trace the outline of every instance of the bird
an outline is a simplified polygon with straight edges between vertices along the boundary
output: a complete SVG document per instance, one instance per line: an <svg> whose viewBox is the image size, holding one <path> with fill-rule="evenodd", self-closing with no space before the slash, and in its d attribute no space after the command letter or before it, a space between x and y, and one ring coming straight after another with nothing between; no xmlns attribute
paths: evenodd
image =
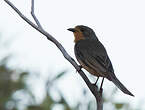
<svg viewBox="0 0 145 110"><path fill-rule="evenodd" d="M95 83L96 84L100 76L101 78L102 76L102 80L101 87L102 87L104 79L105 78L111 81L124 93L131 96L135 96L119 81L114 72L113 66L106 50L104 46L99 40L94 31L90 27L82 25L78 25L73 28L66 29L68 30L72 32L73 32L75 40L74 38L74 42L75 44L74 48L74 52L77 60L82 68L86 69L89 73L97 77L97 79Z"/></svg>

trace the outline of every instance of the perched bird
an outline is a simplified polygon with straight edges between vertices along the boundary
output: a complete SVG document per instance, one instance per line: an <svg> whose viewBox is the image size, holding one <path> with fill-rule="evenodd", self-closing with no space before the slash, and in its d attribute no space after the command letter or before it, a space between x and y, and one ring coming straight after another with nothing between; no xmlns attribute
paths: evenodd
<svg viewBox="0 0 145 110"><path fill-rule="evenodd" d="M133 96L135 96L119 81L114 73L114 70L111 62L109 58L106 50L102 43L100 42L95 33L92 29L86 26L80 25L79 25L74 28L69 28L68 30L73 32L75 38L74 43L75 41L75 45L74 50L76 58L82 67L87 70L87 71L93 75L98 77L95 84L96 84L99 78L99 77L103 77L102 83L101 84L101 88L104 80L104 78L106 78L114 83L120 90L126 94Z"/></svg>

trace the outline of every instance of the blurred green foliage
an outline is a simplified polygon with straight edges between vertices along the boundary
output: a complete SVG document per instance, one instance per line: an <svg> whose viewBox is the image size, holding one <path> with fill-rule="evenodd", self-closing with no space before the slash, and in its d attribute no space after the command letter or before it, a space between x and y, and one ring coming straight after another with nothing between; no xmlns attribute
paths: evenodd
<svg viewBox="0 0 145 110"><path fill-rule="evenodd" d="M28 78L29 76L30 72L25 72L18 70L15 69L15 70L8 68L6 62L8 61L8 57L6 58L3 59L5 60L1 60L0 69L0 110L18 110L20 105L18 105L19 101L20 100L17 100L16 96L15 96L17 92L23 91L23 95L28 94L31 101L31 104L30 101L28 105L23 105L26 110L51 110L55 105L59 104L63 105L64 110L71 110L71 108L61 93L59 93L61 98L60 99L59 101L54 100L50 94L49 89L50 86L48 86L50 81L51 82L52 84L54 80L55 81L65 74L67 72L62 72L52 79L52 80L47 82L46 89L47 94L45 98L43 100L41 104L37 104L35 101L35 98L33 93L31 89L29 89L28 85L26 83L27 80L25 80L27 76Z"/></svg>

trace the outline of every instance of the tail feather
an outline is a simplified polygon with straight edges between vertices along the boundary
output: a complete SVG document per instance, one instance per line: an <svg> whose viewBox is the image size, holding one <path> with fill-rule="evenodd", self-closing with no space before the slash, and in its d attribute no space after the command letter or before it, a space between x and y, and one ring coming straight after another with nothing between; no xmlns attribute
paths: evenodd
<svg viewBox="0 0 145 110"><path fill-rule="evenodd" d="M134 96L125 86L121 83L113 73L109 73L108 79L112 81L122 92L129 95Z"/></svg>

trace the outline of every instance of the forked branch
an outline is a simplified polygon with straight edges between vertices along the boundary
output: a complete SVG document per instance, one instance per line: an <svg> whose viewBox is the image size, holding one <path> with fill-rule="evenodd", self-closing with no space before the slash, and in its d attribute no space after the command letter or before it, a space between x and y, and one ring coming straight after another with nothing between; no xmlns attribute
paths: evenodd
<svg viewBox="0 0 145 110"><path fill-rule="evenodd" d="M90 82L90 81L83 71L81 70L80 69L79 65L77 64L73 58L69 55L61 44L52 36L46 31L43 29L40 23L35 15L34 10L34 0L32 0L31 13L31 14L37 25L36 25L25 16L8 0L4 0L10 7L11 5L12 10L13 8L17 14L25 21L34 28L42 34L49 40L55 44L62 53L65 58L71 63L78 72L85 82L92 93L95 97L97 102L97 110L103 110L103 104L102 91L99 91L98 87Z"/></svg>

